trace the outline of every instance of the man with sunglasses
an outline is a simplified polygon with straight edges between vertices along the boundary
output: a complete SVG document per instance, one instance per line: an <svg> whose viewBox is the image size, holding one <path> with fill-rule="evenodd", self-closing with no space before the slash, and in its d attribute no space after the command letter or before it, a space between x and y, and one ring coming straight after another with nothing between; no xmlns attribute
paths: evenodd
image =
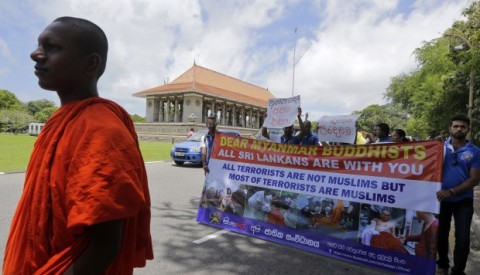
<svg viewBox="0 0 480 275"><path fill-rule="evenodd" d="M474 210L473 207L473 188L480 182L480 149L467 139L467 135L470 130L470 120L468 116L460 114L453 117L449 127L450 137L445 143L445 151L443 167L442 184L442 189L436 193L437 198L440 202L439 226L437 248L438 254L438 258L437 262L439 271L448 274L448 270L450 266L448 255L449 245L448 241L452 215L454 219L455 233L455 245L453 253L453 266L450 274L465 274L464 271L470 249L470 227Z"/></svg>

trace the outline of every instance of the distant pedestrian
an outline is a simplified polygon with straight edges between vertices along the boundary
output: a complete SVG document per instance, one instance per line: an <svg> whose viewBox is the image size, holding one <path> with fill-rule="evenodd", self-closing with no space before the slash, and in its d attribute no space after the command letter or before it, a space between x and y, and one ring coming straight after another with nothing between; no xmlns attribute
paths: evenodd
<svg viewBox="0 0 480 275"><path fill-rule="evenodd" d="M189 138L193 135L195 131L194 132L194 128L191 128L189 132L187 134L187 138Z"/></svg>
<svg viewBox="0 0 480 275"><path fill-rule="evenodd" d="M210 172L209 168L208 166L214 141L215 137L218 132L217 127L216 117L214 116L209 116L206 121L206 126L208 130L207 134L203 136L201 140L202 154L202 163L205 174Z"/></svg>

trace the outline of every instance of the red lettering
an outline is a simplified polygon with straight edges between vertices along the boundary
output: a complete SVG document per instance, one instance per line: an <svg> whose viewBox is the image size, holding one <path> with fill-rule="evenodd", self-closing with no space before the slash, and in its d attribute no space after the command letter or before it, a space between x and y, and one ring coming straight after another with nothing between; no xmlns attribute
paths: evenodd
<svg viewBox="0 0 480 275"><path fill-rule="evenodd" d="M288 123L288 119L277 119L273 118L271 124L274 126L280 126L285 127L283 126L287 126L289 125L285 125Z"/></svg>
<svg viewBox="0 0 480 275"><path fill-rule="evenodd" d="M290 112L291 108L287 106L283 106L283 107L274 108L273 110L273 114L285 114Z"/></svg>

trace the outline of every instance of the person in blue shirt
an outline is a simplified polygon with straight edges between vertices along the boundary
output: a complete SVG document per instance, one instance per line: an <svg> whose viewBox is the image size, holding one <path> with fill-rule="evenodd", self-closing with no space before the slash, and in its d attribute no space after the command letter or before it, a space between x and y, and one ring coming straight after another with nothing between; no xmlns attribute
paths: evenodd
<svg viewBox="0 0 480 275"><path fill-rule="evenodd" d="M202 163L205 174L209 172L209 168L208 165L213 145L216 133L218 132L216 127L217 127L216 117L214 116L208 116L206 122L206 126L208 129L208 131L206 135L202 137Z"/></svg>
<svg viewBox="0 0 480 275"><path fill-rule="evenodd" d="M448 254L449 248L449 235L452 215L454 219L455 233L455 244L453 252L453 266L450 274L465 274L464 271L470 249L470 229L473 213L473 188L480 182L480 149L467 139L467 135L470 130L470 120L468 116L461 114L453 117L449 126L450 138L444 143L445 147L442 178L442 189L436 193L437 198L440 202L439 226L437 247L438 255L437 265L439 270L447 275L450 266Z"/></svg>
<svg viewBox="0 0 480 275"><path fill-rule="evenodd" d="M389 137L390 129L389 125L385 123L379 123L375 125L373 133L367 133L368 141L367 143L387 143L392 142L392 139Z"/></svg>
<svg viewBox="0 0 480 275"><path fill-rule="evenodd" d="M311 121L307 120L304 123L304 127L300 135L304 135L302 136L304 137L300 136L302 138L300 144L303 145L319 145L319 142L318 135L312 131L312 126Z"/></svg>

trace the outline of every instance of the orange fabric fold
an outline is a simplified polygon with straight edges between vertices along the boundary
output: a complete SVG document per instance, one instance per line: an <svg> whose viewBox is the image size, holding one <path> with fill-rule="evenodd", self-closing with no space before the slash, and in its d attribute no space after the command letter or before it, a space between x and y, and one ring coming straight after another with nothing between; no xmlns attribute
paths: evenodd
<svg viewBox="0 0 480 275"><path fill-rule="evenodd" d="M43 129L35 144L27 170L24 189L11 225L10 234L5 251L3 274L62 274L82 252L89 242L86 227L111 220L123 220L123 241L120 254L109 268L107 274L132 274L134 267L143 267L148 259L154 259L150 233L150 198L145 167L139 148L134 126L127 112L117 104L105 99L96 97L68 103L55 112Z"/></svg>

